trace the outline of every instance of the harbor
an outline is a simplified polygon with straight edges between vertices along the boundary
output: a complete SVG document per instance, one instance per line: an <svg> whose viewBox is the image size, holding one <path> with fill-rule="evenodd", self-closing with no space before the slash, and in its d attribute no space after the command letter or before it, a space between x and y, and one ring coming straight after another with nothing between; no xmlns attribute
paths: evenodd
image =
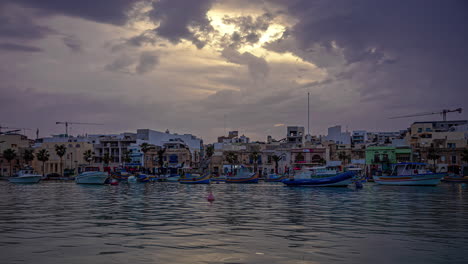
<svg viewBox="0 0 468 264"><path fill-rule="evenodd" d="M436 187L400 186L387 186L370 183L358 190L351 188L288 188L279 183L189 185L167 182L158 182L146 184L94 185L79 185L72 182L52 182L28 185L16 185L0 180L0 213L2 217L0 243L3 263L52 263L59 260L68 263L127 263L132 260L141 263L361 263L367 262L396 263L409 261L418 263L467 263L466 245L468 234L467 185L443 183ZM216 199L212 202L206 201L210 191ZM399 254L388 254L389 249Z"/></svg>

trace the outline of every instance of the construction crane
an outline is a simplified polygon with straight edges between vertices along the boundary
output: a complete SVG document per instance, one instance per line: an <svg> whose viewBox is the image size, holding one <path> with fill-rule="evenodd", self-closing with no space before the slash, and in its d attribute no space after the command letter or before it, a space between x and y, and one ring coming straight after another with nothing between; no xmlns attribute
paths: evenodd
<svg viewBox="0 0 468 264"><path fill-rule="evenodd" d="M444 109L440 111L432 112L427 112L419 113L408 115L392 117L388 118L391 119L405 118L412 117L423 116L439 114L443 116L443 121L447 121L446 120L447 113L458 112L458 113L462 113L462 108L458 108L456 109Z"/></svg>
<svg viewBox="0 0 468 264"><path fill-rule="evenodd" d="M77 124L78 125L102 125L104 124L94 123L88 123L72 122L65 121L63 122L56 122L56 124L64 124L65 126L65 135L68 136L68 126L73 124L73 125Z"/></svg>
<svg viewBox="0 0 468 264"><path fill-rule="evenodd" d="M0 126L0 134L5 134L19 132L22 130L23 130L23 134L26 135L26 130L31 130L28 128L22 128L10 127L6 127ZM2 129L12 129L9 131L5 132L1 132Z"/></svg>

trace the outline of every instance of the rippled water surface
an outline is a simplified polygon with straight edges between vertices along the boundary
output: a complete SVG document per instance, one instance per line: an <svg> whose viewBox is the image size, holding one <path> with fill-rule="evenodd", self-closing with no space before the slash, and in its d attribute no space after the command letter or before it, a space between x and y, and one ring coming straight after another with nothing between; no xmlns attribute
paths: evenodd
<svg viewBox="0 0 468 264"><path fill-rule="evenodd" d="M437 187L397 187L369 184L359 191L349 188L290 188L277 183L265 183L246 185L213 184L209 185L180 185L176 183L122 184L118 186L85 186L67 182L44 182L33 185L16 185L0 181L0 263L246 263L468 263L468 186L458 184L442 184ZM206 199L210 190L217 200L210 204Z"/></svg>

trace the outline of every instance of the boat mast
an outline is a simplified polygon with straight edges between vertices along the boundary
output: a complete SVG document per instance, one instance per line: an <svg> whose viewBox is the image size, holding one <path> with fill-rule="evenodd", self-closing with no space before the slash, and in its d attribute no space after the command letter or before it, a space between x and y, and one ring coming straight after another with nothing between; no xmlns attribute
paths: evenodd
<svg viewBox="0 0 468 264"><path fill-rule="evenodd" d="M308 135L310 135L310 97L309 99L310 95L310 92L308 92L308 115L307 119L308 129Z"/></svg>

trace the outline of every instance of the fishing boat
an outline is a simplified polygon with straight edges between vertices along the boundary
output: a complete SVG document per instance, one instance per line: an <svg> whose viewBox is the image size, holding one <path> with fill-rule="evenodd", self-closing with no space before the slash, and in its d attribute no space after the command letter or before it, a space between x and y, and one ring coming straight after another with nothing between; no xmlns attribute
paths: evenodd
<svg viewBox="0 0 468 264"><path fill-rule="evenodd" d="M390 175L380 175L382 176L375 175L373 176L374 180L377 184L390 185L423 185L434 186L440 183L441 179L445 176L445 173L435 173L427 169L426 168L426 164L424 163L406 162L408 163L399 163L395 165Z"/></svg>
<svg viewBox="0 0 468 264"><path fill-rule="evenodd" d="M101 184L101 185L105 183L109 175L105 172L95 171L86 171L82 173L75 177L75 182L78 184Z"/></svg>
<svg viewBox="0 0 468 264"><path fill-rule="evenodd" d="M42 175L36 174L35 174L33 169L22 169L24 170L20 170L15 177L11 177L7 180L12 183L37 183L42 179Z"/></svg>
<svg viewBox="0 0 468 264"><path fill-rule="evenodd" d="M236 175L232 176L227 176L225 182L228 183L258 183L259 179L259 175L257 173L253 172L251 172L246 168L242 166L238 171Z"/></svg>
<svg viewBox="0 0 468 264"><path fill-rule="evenodd" d="M211 180L211 182L219 183L221 182L225 182L226 180L226 176L224 175L220 176L217 176L219 177L213 176L212 176L210 180Z"/></svg>
<svg viewBox="0 0 468 264"><path fill-rule="evenodd" d="M209 184L210 182L210 175L208 174L199 175L201 174L195 174L187 173L187 174L180 178L179 181L182 184Z"/></svg>
<svg viewBox="0 0 468 264"><path fill-rule="evenodd" d="M290 186L298 186L321 187L345 187L352 183L355 176L357 172L350 171L339 173L334 169L329 168L324 166L319 166L321 167L304 168L300 170L294 174L288 179L282 181L285 185Z"/></svg>
<svg viewBox="0 0 468 264"><path fill-rule="evenodd" d="M270 174L266 176L264 180L266 182L281 182L286 179L287 179L287 176L286 175Z"/></svg>
<svg viewBox="0 0 468 264"><path fill-rule="evenodd" d="M463 176L452 173L447 175L441 180L444 182L462 183L468 183L468 176Z"/></svg>

